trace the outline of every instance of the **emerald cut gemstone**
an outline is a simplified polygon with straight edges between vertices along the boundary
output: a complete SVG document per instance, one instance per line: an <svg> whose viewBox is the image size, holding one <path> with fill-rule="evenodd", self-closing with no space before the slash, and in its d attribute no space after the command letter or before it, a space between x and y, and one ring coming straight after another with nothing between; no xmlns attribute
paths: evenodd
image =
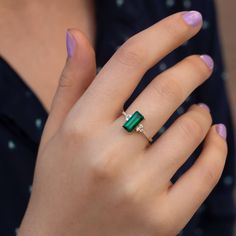
<svg viewBox="0 0 236 236"><path fill-rule="evenodd" d="M124 126L124 130L125 128L128 132L132 132L136 127L144 118L144 116L137 111L124 123L123 128Z"/></svg>

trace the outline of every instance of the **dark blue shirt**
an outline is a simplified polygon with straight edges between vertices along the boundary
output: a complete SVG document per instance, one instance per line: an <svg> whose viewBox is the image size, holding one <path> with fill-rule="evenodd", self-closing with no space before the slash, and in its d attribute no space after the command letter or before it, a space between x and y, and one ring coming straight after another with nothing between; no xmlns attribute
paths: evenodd
<svg viewBox="0 0 236 236"><path fill-rule="evenodd" d="M210 107L214 123L225 123L228 130L227 140L229 149L226 165L221 179L217 186L180 235L202 236L228 236L233 235L234 211L233 195L234 181L234 154L235 156L233 129L227 94L225 88L226 73L224 70L216 19L216 13L213 0L109 0L97 0L97 43L96 47L98 70L102 67L122 43L136 33L148 27L163 18L178 11L187 10L198 10L203 14L204 22L201 32L193 39L183 45L165 58L147 73L128 100L125 105L125 109L154 77L190 54L209 54L214 58L215 64L214 72L211 78L193 92L171 117L155 136L156 140L172 124L174 120L185 112L192 103L204 102ZM37 96L26 84L8 63L0 56L0 185L1 189L0 200L0 235L7 236L15 235L23 217L30 195L33 175L37 152L43 128L48 115ZM201 151L201 144L182 168L174 175L173 182L185 171L190 167Z"/></svg>

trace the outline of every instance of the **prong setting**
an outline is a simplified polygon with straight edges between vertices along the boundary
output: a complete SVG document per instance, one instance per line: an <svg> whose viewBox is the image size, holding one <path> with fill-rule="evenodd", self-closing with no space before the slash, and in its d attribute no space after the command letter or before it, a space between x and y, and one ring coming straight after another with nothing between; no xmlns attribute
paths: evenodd
<svg viewBox="0 0 236 236"><path fill-rule="evenodd" d="M144 121L144 116L140 113L137 111L132 114L127 114L124 110L122 113L125 117L126 122L124 123L123 128L128 132L132 132L134 130L139 133L143 134L147 140L151 143L153 141L152 137L149 137L146 133L144 129L144 125L140 123L143 119Z"/></svg>

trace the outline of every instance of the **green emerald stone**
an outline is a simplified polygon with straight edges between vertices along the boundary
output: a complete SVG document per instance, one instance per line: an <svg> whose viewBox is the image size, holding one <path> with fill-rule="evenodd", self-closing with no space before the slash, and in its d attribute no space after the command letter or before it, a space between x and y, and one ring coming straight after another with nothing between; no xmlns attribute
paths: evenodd
<svg viewBox="0 0 236 236"><path fill-rule="evenodd" d="M136 127L144 118L144 116L137 111L129 118L129 120L125 122L123 126L125 130L126 129L128 132L132 132Z"/></svg>

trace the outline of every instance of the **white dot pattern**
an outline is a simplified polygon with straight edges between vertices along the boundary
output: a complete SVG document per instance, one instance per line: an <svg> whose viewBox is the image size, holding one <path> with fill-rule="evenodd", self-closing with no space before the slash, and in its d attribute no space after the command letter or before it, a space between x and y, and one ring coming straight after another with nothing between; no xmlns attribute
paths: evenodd
<svg viewBox="0 0 236 236"><path fill-rule="evenodd" d="M209 29L210 25L209 21L205 20L203 22L203 27L202 25L203 30L205 30Z"/></svg>
<svg viewBox="0 0 236 236"><path fill-rule="evenodd" d="M9 140L8 143L8 148L11 150L15 149L16 147L15 143L13 142L15 141Z"/></svg>
<svg viewBox="0 0 236 236"><path fill-rule="evenodd" d="M3 143L5 149L10 153L15 154L18 158L17 152L12 151L17 148L20 149L20 142L16 139L11 136L8 136ZM223 176L220 181L222 186L223 184L228 192L228 188L233 186L234 182L234 177L229 175ZM39 116L41 115L36 115L35 118L33 116L31 123L34 127L37 132L42 129L43 125L43 121L44 119ZM206 34L210 27L213 27L214 22L211 21L209 15L205 14L203 25L204 34ZM121 16L121 10L129 4L123 0L114 0L113 4ZM173 12L175 9L174 7L180 3L176 0L165 0L164 3L169 12ZM180 0L184 9L181 10L191 10L191 8L195 6L194 0ZM114 43L114 48L112 48L113 51L117 50L120 46L121 42L126 41L130 37L129 33L125 32L119 40L119 43ZM157 65L158 72L162 72L166 70L170 64L169 61L167 62L162 61L159 65ZM29 100L35 97L32 91L24 89L22 94L24 98ZM182 45L181 50L189 53L192 45L191 44L192 41L187 41ZM32 185L27 185L31 182L27 182L27 184L23 186L24 190L27 194L31 194L32 190ZM217 76L223 80L228 80L228 72L223 72ZM199 236L203 235L203 231L205 233L201 228L197 228L193 234L193 236ZM17 222L14 227L10 228L11 234L17 235L18 231ZM180 106L176 111L177 115L182 115L185 111L184 106ZM199 209L199 214L203 212L208 210L207 206L203 205ZM186 103L192 101L192 98L194 102L195 97L189 96L185 101ZM162 134L168 129L164 126L157 133ZM102 68L101 66L97 66L97 73L99 73ZM179 235L185 235L183 230Z"/></svg>
<svg viewBox="0 0 236 236"><path fill-rule="evenodd" d="M227 72L223 72L221 76L222 79L225 80L229 80L229 74Z"/></svg>
<svg viewBox="0 0 236 236"><path fill-rule="evenodd" d="M161 127L158 133L161 134L163 134L165 132L166 128L164 126L162 127Z"/></svg>
<svg viewBox="0 0 236 236"><path fill-rule="evenodd" d="M233 177L231 176L225 176L223 179L223 181L224 185L229 186L231 186L233 183Z"/></svg>
<svg viewBox="0 0 236 236"><path fill-rule="evenodd" d="M192 5L191 1L189 0L184 0L183 3L183 4L185 8L186 9L190 9Z"/></svg>
<svg viewBox="0 0 236 236"><path fill-rule="evenodd" d="M38 118L35 120L35 126L38 128L42 128L42 119Z"/></svg>
<svg viewBox="0 0 236 236"><path fill-rule="evenodd" d="M181 105L177 110L177 114L180 115L182 115L184 112L185 111L183 107Z"/></svg>
<svg viewBox="0 0 236 236"><path fill-rule="evenodd" d="M164 62L159 65L159 70L161 71L165 71L167 68L167 66Z"/></svg>
<svg viewBox="0 0 236 236"><path fill-rule="evenodd" d="M32 191L32 186L31 184L28 188L29 193L33 192Z"/></svg>
<svg viewBox="0 0 236 236"><path fill-rule="evenodd" d="M124 0L116 0L116 3L118 7L120 7L124 4Z"/></svg>
<svg viewBox="0 0 236 236"><path fill-rule="evenodd" d="M169 7L173 7L175 4L175 0L166 0L166 6Z"/></svg>

